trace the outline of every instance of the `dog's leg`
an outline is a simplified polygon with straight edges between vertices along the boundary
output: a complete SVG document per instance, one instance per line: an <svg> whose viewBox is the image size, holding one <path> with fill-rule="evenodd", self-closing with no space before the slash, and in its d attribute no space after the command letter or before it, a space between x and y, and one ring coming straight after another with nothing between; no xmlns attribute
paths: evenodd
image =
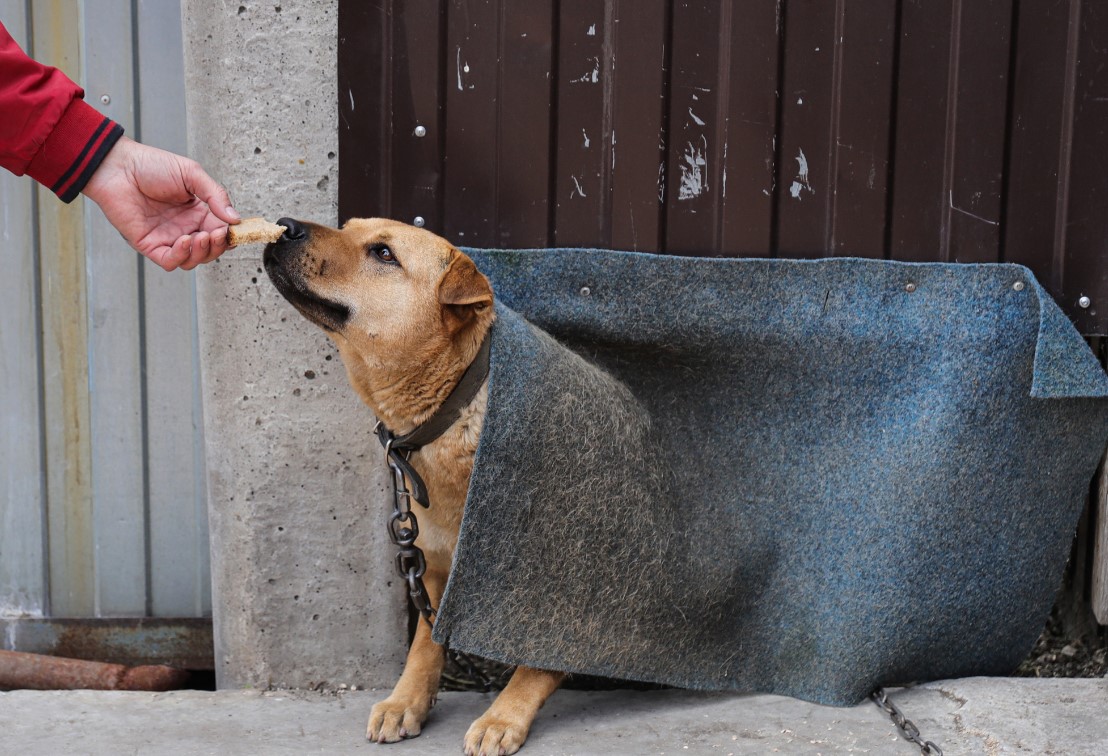
<svg viewBox="0 0 1108 756"><path fill-rule="evenodd" d="M540 670L527 667L518 667L508 684L485 713L472 724L465 737L464 750L467 756L496 756L516 753L526 740L532 722L545 701L557 688L566 676L562 673Z"/></svg>
<svg viewBox="0 0 1108 756"><path fill-rule="evenodd" d="M421 619L418 623L414 639L408 654L402 674L390 696L372 708L367 727L366 739L380 743L389 743L418 736L431 708L435 701L444 664L444 652L442 647L431 640L431 628ZM443 588L443 581L429 571L423 578L433 605L439 605Z"/></svg>

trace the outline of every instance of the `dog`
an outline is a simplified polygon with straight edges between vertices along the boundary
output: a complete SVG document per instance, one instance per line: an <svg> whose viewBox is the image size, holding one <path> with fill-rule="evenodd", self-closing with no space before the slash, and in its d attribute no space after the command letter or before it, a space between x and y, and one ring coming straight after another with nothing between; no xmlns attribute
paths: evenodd
<svg viewBox="0 0 1108 756"><path fill-rule="evenodd" d="M277 289L303 316L324 330L336 344L354 390L385 426L397 434L409 432L434 415L478 353L495 317L491 284L469 257L432 232L387 219L354 219L337 229L282 217L277 223L287 227L284 236L264 249L264 267ZM438 606L448 577L487 403L487 380L446 433L411 455L410 462L425 483L431 506L420 514L420 545L427 559L424 580L432 605ZM437 697L445 650L433 641L428 623L419 622L401 677L390 695L372 708L367 727L367 739L388 744L418 735ZM565 674L520 666L488 710L471 725L464 738L465 754L514 754L523 745L537 711L562 682Z"/></svg>

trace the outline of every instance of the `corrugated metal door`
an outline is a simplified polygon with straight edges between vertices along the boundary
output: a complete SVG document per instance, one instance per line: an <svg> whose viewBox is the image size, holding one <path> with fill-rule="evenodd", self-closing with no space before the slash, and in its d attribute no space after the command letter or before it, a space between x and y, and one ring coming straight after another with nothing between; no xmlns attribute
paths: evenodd
<svg viewBox="0 0 1108 756"><path fill-rule="evenodd" d="M7 629L4 647L37 650L53 632L41 618L210 617L211 604L194 284L192 273L166 273L132 252L94 206L81 198L67 206L28 179L4 174L0 178L5 274L0 279L0 621ZM0 16L11 33L35 59L60 67L86 88L86 98L143 142L182 153L186 151L180 6L175 0L140 0L134 3L0 0ZM179 623L194 636L209 623Z"/></svg>
<svg viewBox="0 0 1108 756"><path fill-rule="evenodd" d="M809 257L847 255L919 261L1007 261L1028 264L1085 333L1108 334L1108 267L1103 264L1108 227L1108 4L1074 0L572 0L339 0L340 215L417 218L460 245L506 247L582 245L688 254Z"/></svg>

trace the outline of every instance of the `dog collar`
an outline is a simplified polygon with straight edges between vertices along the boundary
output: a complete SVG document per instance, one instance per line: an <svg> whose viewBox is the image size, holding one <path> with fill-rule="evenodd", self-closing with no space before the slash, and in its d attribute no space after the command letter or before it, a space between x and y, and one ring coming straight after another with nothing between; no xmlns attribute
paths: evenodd
<svg viewBox="0 0 1108 756"><path fill-rule="evenodd" d="M454 388L430 418L408 433L401 436L396 435L379 420L374 431L386 452L387 460L398 467L410 481L412 486L411 496L426 509L430 505L425 485L408 460L409 454L438 439L456 422L465 408L473 401L489 373L491 330L486 334L477 355L467 368Z"/></svg>

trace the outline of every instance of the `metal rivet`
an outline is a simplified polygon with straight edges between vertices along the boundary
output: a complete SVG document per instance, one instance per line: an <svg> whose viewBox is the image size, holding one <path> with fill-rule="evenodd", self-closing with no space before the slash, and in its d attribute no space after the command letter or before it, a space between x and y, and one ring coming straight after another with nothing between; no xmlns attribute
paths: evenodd
<svg viewBox="0 0 1108 756"><path fill-rule="evenodd" d="M420 228L424 227L426 223L424 216L416 216L413 220L413 225Z"/></svg>
<svg viewBox="0 0 1108 756"><path fill-rule="evenodd" d="M586 297L591 295L591 291L590 287L586 286L580 289L580 293L582 296L586 296Z"/></svg>
<svg viewBox="0 0 1108 756"><path fill-rule="evenodd" d="M426 128L422 125L417 125L414 130L414 135L421 138L426 136L427 132Z"/></svg>
<svg viewBox="0 0 1108 756"><path fill-rule="evenodd" d="M905 290L910 293L914 292L918 286L914 282L910 282L905 285Z"/></svg>
<svg viewBox="0 0 1108 756"><path fill-rule="evenodd" d="M1085 296L1081 296L1078 301L1078 305L1085 310L1091 306L1091 301L1089 297Z"/></svg>
<svg viewBox="0 0 1108 756"><path fill-rule="evenodd" d="M111 97L107 94L103 94L100 98L101 104L108 105L111 101Z"/></svg>
<svg viewBox="0 0 1108 756"><path fill-rule="evenodd" d="M1021 291L1026 287L1023 281L1018 281L1013 284L1012 289L1018 292Z"/></svg>

